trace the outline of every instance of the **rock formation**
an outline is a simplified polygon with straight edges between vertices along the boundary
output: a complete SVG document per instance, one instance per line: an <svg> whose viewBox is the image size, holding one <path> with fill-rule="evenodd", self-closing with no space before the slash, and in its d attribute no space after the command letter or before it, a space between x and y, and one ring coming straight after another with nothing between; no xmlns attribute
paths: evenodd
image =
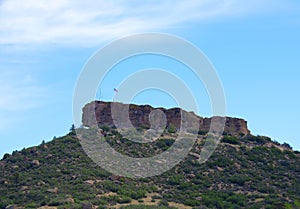
<svg viewBox="0 0 300 209"><path fill-rule="evenodd" d="M150 121L152 112L164 113L161 117L165 117L166 123L166 127L168 127L172 124L174 126L178 129L181 124L181 113L187 113L192 115L199 120L199 130L205 132L209 131L212 120L221 119L223 118L219 117L205 118L198 116L191 112L187 112L178 108L167 109L161 108L154 108L148 105L143 105L125 104L113 102L94 101L84 106L83 110L82 121L83 126L90 127L97 126L116 126L115 122L121 121L125 121L129 114L130 121L133 126L137 128L140 127L146 128L150 128L151 124ZM247 126L247 121L238 118L226 117L225 120L224 134L236 136L243 135L249 135L250 133ZM156 123L160 123L162 121L152 121L152 124ZM112 114L115 110L117 114ZM194 122L188 121L187 124ZM158 117L152 117L154 120ZM192 123L190 127L193 127Z"/></svg>

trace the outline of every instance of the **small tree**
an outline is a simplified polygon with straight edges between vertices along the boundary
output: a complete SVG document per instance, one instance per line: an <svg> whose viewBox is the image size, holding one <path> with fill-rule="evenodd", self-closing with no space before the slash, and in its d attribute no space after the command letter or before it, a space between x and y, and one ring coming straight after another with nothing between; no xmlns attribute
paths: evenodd
<svg viewBox="0 0 300 209"><path fill-rule="evenodd" d="M11 154L6 153L5 155L4 153L3 160L7 159L10 155Z"/></svg>
<svg viewBox="0 0 300 209"><path fill-rule="evenodd" d="M292 147L287 143L285 142L281 145L284 147L290 149L292 149Z"/></svg>
<svg viewBox="0 0 300 209"><path fill-rule="evenodd" d="M76 125L72 124L70 130L71 133L75 133L75 126Z"/></svg>

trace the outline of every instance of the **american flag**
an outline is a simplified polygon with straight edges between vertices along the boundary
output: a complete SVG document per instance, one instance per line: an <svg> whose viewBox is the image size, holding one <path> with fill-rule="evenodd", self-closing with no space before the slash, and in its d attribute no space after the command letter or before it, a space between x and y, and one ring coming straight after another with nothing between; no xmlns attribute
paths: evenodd
<svg viewBox="0 0 300 209"><path fill-rule="evenodd" d="M114 92L118 93L118 91L115 87L114 90Z"/></svg>

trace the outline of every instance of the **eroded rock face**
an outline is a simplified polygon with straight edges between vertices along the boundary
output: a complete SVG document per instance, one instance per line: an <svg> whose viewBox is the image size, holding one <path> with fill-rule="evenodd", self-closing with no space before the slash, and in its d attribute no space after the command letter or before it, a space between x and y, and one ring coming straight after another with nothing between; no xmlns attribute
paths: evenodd
<svg viewBox="0 0 300 209"><path fill-rule="evenodd" d="M83 125L87 127L100 126L115 126L130 127L131 123L135 128L141 127L146 128L152 127L150 121L152 122L152 125L161 123L165 120L165 127L175 126L178 130L181 126L182 118L182 114L184 115L183 118L184 127L189 128L189 127L198 129L194 124L197 124L195 120L198 120L199 125L199 130L206 132L210 130L212 121L225 120L224 133L236 136L241 135L249 135L250 133L247 126L247 122L243 119L227 117L225 118L217 117L209 118L205 118L198 116L191 112L181 111L180 108L165 109L163 108L154 108L148 105L138 105L107 102L98 101L94 101L84 106L83 111L82 121ZM151 114L153 114L153 110L160 110L154 112L164 112L161 117L165 117L165 119L158 117L153 117L151 118ZM126 122L126 118L128 118L128 112L130 120ZM149 120L149 114L151 119Z"/></svg>

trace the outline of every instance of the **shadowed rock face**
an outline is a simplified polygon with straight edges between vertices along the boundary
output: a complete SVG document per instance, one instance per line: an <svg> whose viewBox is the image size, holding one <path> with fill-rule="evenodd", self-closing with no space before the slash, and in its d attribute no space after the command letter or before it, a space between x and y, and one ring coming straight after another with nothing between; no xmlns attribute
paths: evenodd
<svg viewBox="0 0 300 209"><path fill-rule="evenodd" d="M139 127L150 128L151 126L149 118L153 112L153 110L158 110L164 113L166 121L166 127L168 127L172 124L174 126L178 129L180 128L182 119L181 114L188 114L195 118L199 121L199 130L206 132L209 131L212 120L216 121L222 119L221 117L204 118L196 115L191 112L187 112L178 108L167 109L161 108L154 108L148 105L143 105L125 104L112 102L94 101L83 107L83 112L82 121L83 125L88 127L99 126L113 126L117 125L113 122L127 121L124 119L128 118L128 112L130 120L129 122L135 127ZM224 133L231 135L237 136L242 135L249 135L250 133L247 126L247 121L237 118L226 117L225 125L224 129ZM152 125L161 122L158 117L151 117ZM191 121L186 121L186 127L194 127L194 120L189 120ZM123 122L122 127L129 126L129 124ZM113 111L117 114L112 114Z"/></svg>

